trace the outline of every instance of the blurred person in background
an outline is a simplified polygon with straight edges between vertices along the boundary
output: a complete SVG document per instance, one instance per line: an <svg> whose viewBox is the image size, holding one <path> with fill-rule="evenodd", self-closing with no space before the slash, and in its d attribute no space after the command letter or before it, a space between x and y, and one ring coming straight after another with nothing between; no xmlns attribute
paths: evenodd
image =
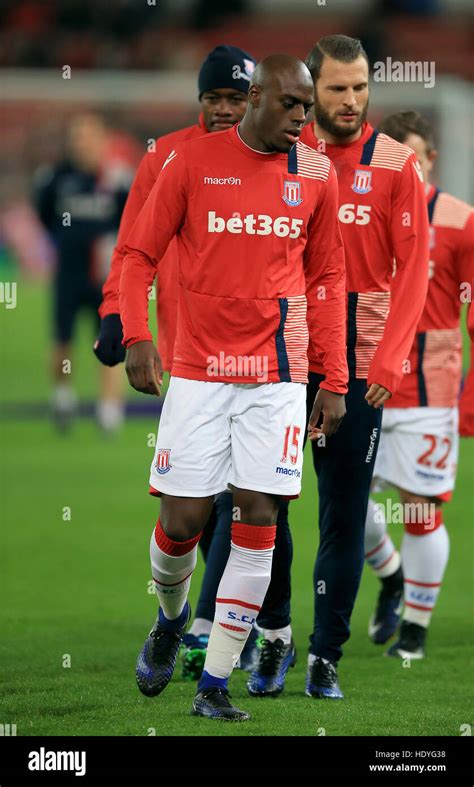
<svg viewBox="0 0 474 787"><path fill-rule="evenodd" d="M404 596L404 605L398 637L386 654L395 657L421 659L425 654L425 639L440 589L449 554L449 536L443 521L442 505L451 499L455 483L458 458L458 417L460 413L459 431L462 436L474 436L474 379L473 362L474 312L471 301L474 278L474 208L432 185L430 175L437 155L432 130L427 120L415 111L393 113L383 120L378 129L414 150L423 173L430 226L430 258L428 295L408 359L409 365L398 390L386 404L382 421L382 431L374 472L374 492L389 487L397 487L403 506L422 505L426 511L435 508L435 521L410 523L405 520L401 551L396 550L387 531L387 523L382 507L369 500L365 538L366 560L380 580L380 591L375 612L369 623L369 636L375 644L385 644L397 631ZM469 303L468 328L471 340L471 364L460 401L462 365L461 307L463 303Z"/></svg>
<svg viewBox="0 0 474 787"><path fill-rule="evenodd" d="M57 263L53 283L53 320L54 342L52 368L54 385L53 400L53 417L58 428L63 429L69 427L77 409L77 398L72 385L72 347L78 314L84 309L89 309L96 317L101 298L101 288L107 275L111 251L114 245L121 215L132 177L132 167L113 152L108 153L108 131L101 116L93 113L76 115L71 121L68 130L68 157L53 167L44 167L37 172L34 181L34 201L39 217L53 240L57 254ZM108 433L120 427L123 417L121 371L112 369L102 369L97 415L98 424Z"/></svg>

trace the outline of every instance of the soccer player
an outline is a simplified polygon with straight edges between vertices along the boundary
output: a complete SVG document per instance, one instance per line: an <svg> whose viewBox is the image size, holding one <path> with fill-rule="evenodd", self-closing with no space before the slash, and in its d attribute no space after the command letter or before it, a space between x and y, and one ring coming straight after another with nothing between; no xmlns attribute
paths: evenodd
<svg viewBox="0 0 474 787"><path fill-rule="evenodd" d="M127 353L127 372L131 386L147 394L160 394L161 363L147 325L147 291L171 237L177 236L179 263L178 320L170 385L161 416L149 483L162 496L160 517L152 535L150 551L153 575L160 601L159 616L139 656L136 673L139 689L148 696L158 695L170 680L190 610L187 598L200 534L208 519L215 495L231 486L239 519L232 524L231 552L218 589L214 622L193 708L196 715L229 720L246 720L249 715L229 703L227 683L261 606L269 583L279 498L300 494L306 393L308 337L324 365L325 377L315 399L309 425L311 440L334 433L343 417L347 374L345 347L345 284L343 247L337 220L337 178L329 160L298 141L313 100L313 84L306 66L294 57L275 55L262 62L252 75L248 107L242 123L225 132L187 141L171 152L128 238L120 286L120 310Z"/></svg>
<svg viewBox="0 0 474 787"><path fill-rule="evenodd" d="M176 145L185 140L228 129L243 118L247 105L247 96L250 79L256 64L252 56L240 48L227 45L219 45L203 60L198 77L198 94L201 110L198 123L158 138L153 150L145 154L135 177L123 213L109 274L103 288L103 300L99 310L101 321L100 333L94 346L94 353L103 364L113 366L125 360L125 349L122 344L123 337L119 311L119 285L125 252L125 240L148 196L165 161ZM178 292L178 259L176 239L172 239L164 255L157 290L158 349L164 371L171 371L176 329ZM185 675L195 674L197 665L202 669L204 651L212 625L213 613L209 611L209 604L203 601L198 604L196 619L185 636L184 643L189 648L189 663L185 663L184 670ZM218 501L198 545L206 562L213 536L217 508L222 507L224 501ZM216 588L226 562L226 556L222 562L218 544L211 554L209 569L211 575L218 575ZM226 548L230 549L230 522Z"/></svg>
<svg viewBox="0 0 474 787"><path fill-rule="evenodd" d="M376 610L369 624L369 635L376 644L383 644L397 631L403 594L404 608L397 640L388 650L388 655L417 659L424 658L426 634L440 590L449 552L449 537L445 526L442 505L450 500L454 489L458 456L458 404L462 370L460 316L462 304L471 301L474 273L474 211L471 206L430 184L430 174L437 155L432 130L426 119L416 112L406 111L388 116L379 126L384 132L413 149L423 173L430 226L430 258L428 296L417 330L400 387L387 404L383 415L381 439L374 472L374 488L393 487L398 488L403 509L404 532L400 555L388 534L383 508L369 501L366 528L366 559L382 582ZM472 363L461 400L461 434L474 436L473 368ZM470 304L468 324L472 347L474 312Z"/></svg>
<svg viewBox="0 0 474 787"><path fill-rule="evenodd" d="M220 45L211 51L201 66L198 78L198 90L201 112L196 124L165 135L155 141L154 149L144 155L133 182L123 213L116 245L113 254L109 274L103 288L103 299L99 309L101 320L100 332L94 347L95 354L104 365L113 366L125 360L125 349L122 344L123 335L119 309L119 286L125 252L125 241L158 176L165 161L176 145L185 140L196 138L208 133L228 129L243 118L247 105L247 93L255 62L251 55L236 46ZM176 321L178 286L177 275L177 241L173 238L165 254L157 290L158 348L164 371L170 371L176 334Z"/></svg>
<svg viewBox="0 0 474 787"><path fill-rule="evenodd" d="M347 327L347 357L350 377L347 398L347 414L339 431L324 444L312 442L313 460L318 479L320 544L314 570L314 628L310 640L305 694L315 698L343 698L336 667L342 655L342 645L350 636L350 619L359 586L364 560L364 528L371 482L381 424L382 407L399 386L426 295L428 263L428 224L421 170L413 151L374 129L366 120L369 95L367 57L359 40L336 34L319 39L306 59L315 84L315 121L305 127L300 140L327 155L337 171L339 187L339 219L345 248L348 320ZM247 683L250 694L259 696L276 695L282 691L286 673L293 660L289 615L285 621L278 620L263 604L258 623L263 619L264 637L259 664ZM308 408L325 375L317 349L309 344ZM289 567L285 584L279 571L282 599L288 597ZM274 557L275 566L279 562L278 545Z"/></svg>
<svg viewBox="0 0 474 787"><path fill-rule="evenodd" d="M84 308L90 308L96 317L101 298L101 288L107 274L110 257L110 249L115 241L120 219L132 178L132 167L112 155L108 147L109 134L100 116L90 113L74 116L69 127L69 158L53 168L44 168L36 175L34 200L40 219L53 238L57 251L57 266L54 279L53 300L54 347L53 370L55 385L53 404L53 416L60 429L69 426L75 410L76 398L70 383L71 378L70 369L63 365L72 358L72 343L77 315ZM98 422L107 432L116 429L122 421L121 376L116 370L105 369L102 374L101 393L97 411Z"/></svg>

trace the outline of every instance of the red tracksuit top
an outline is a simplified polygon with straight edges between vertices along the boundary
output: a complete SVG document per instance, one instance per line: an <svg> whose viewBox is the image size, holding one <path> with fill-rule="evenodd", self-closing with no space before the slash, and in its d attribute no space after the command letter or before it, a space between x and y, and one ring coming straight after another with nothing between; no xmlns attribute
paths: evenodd
<svg viewBox="0 0 474 787"><path fill-rule="evenodd" d="M165 135L156 140L154 150L145 154L136 173L122 216L118 235L112 258L109 274L103 288L103 301L98 312L102 318L113 313L119 313L119 286L125 252L125 241L153 186L169 153L182 141L199 137L208 133L201 113L197 124ZM164 255L165 260L156 293L158 320L158 348L164 370L169 371L171 368L176 331L176 319L178 295L178 260L176 239L172 239Z"/></svg>
<svg viewBox="0 0 474 787"><path fill-rule="evenodd" d="M303 129L301 141L329 156L335 167L339 186L339 217L344 244L348 298L348 363L350 376L367 379L368 384L379 383L393 394L400 384L426 297L428 276L428 222L425 193L420 167L412 150L377 131L366 123L358 140L348 145L332 145L316 138L313 123ZM323 373L321 359L310 352L310 370Z"/></svg>
<svg viewBox="0 0 474 787"><path fill-rule="evenodd" d="M267 382L307 382L308 332L312 351L321 358L326 378L323 388L344 394L347 382L344 254L337 218L337 177L328 159L298 141L289 154L267 154L254 151L241 140L236 125L232 129L185 142L169 156L126 241L126 253L120 284L120 309L126 346L152 338L147 323L147 290L158 270L158 279L163 265L163 252L176 234L179 260L178 323L171 375L206 381L244 383L260 382L259 377L250 373L228 376L223 369L208 375L211 359L255 358L266 359Z"/></svg>
<svg viewBox="0 0 474 787"><path fill-rule="evenodd" d="M430 225L430 260L428 293L424 309L409 356L409 370L395 396L387 402L387 407L452 407L457 404L462 374L462 338L460 328L460 313L463 303L469 302L474 284L474 210L470 205L430 185L426 195ZM472 364L466 383L466 393L472 386ZM473 337L472 315L469 321L471 338ZM465 407L469 405L468 396L463 396ZM470 408L473 418L474 402L473 395Z"/></svg>

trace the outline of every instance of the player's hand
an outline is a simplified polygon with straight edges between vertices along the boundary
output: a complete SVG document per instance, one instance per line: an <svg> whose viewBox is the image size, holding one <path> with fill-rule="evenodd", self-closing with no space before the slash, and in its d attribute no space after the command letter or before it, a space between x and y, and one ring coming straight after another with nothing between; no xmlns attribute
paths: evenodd
<svg viewBox="0 0 474 787"><path fill-rule="evenodd" d="M122 343L123 335L122 326L119 314L109 314L101 320L99 335L94 343L93 350L96 356L102 364L112 367L125 361L126 351Z"/></svg>
<svg viewBox="0 0 474 787"><path fill-rule="evenodd" d="M152 341L141 341L134 344L127 350L126 367L125 367L130 385L137 390L143 393L159 396L163 379L163 371L161 359Z"/></svg>
<svg viewBox="0 0 474 787"><path fill-rule="evenodd" d="M308 436L310 440L315 440L322 434L328 437L334 434L338 429L346 411L344 395L328 391L324 389L319 389L315 399L308 425ZM317 426L322 413L323 419L320 427Z"/></svg>
<svg viewBox="0 0 474 787"><path fill-rule="evenodd" d="M384 387L375 383L371 384L365 397L365 398L369 405L373 406L375 409L379 409L391 396L392 394Z"/></svg>

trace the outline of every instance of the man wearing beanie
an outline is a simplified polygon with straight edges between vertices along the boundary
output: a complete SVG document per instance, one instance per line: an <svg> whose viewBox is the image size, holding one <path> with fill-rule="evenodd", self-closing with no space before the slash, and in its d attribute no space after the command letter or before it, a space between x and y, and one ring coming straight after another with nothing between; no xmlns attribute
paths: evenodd
<svg viewBox="0 0 474 787"><path fill-rule="evenodd" d="M209 54L202 64L198 78L198 93L201 109L197 124L171 133L156 140L154 150L145 154L136 173L122 216L116 244L114 249L109 273L102 290L103 300L99 309L101 321L100 331L94 346L94 352L101 363L112 367L125 360L125 349L122 344L122 330L119 307L119 286L124 256L124 247L126 238L170 152L181 142L201 136L206 133L226 130L242 119L247 108L247 94L255 62L251 55L237 47L220 44ZM177 290L177 260L176 239L170 243L163 259L167 263L162 266L165 275L160 277L159 289L157 293L158 335L158 348L164 371L170 371L176 330Z"/></svg>

